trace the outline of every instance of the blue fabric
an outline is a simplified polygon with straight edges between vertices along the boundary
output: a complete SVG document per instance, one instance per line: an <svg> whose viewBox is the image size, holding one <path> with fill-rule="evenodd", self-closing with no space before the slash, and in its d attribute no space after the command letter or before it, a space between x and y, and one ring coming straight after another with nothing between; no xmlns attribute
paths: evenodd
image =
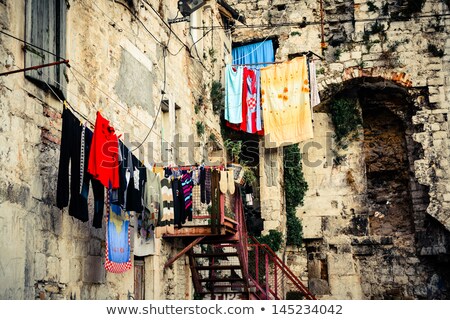
<svg viewBox="0 0 450 320"><path fill-rule="evenodd" d="M227 64L225 72L225 120L233 124L238 124L243 121L242 116L242 101L243 79L243 67L236 67L236 71L234 71L232 66Z"/></svg>
<svg viewBox="0 0 450 320"><path fill-rule="evenodd" d="M108 247L109 245L108 253L108 257L111 262L118 263L127 263L130 259L130 247L128 239L129 219L129 214L122 211L120 206L110 203L110 211L108 219Z"/></svg>
<svg viewBox="0 0 450 320"><path fill-rule="evenodd" d="M232 49L233 64L246 64L246 65L255 63L274 62L275 59L272 40L265 40L267 41L260 42L238 47ZM264 63L263 65L259 65L259 67L265 67Z"/></svg>

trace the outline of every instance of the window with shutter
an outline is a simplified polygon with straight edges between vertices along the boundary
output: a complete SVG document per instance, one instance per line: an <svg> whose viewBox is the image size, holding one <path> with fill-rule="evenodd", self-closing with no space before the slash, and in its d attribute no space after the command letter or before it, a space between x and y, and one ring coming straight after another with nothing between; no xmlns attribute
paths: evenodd
<svg viewBox="0 0 450 320"><path fill-rule="evenodd" d="M66 0L26 0L26 24L25 29L26 41L34 46L25 45L25 66L29 67L58 61L66 57L66 15L67 9ZM63 63L59 65L28 71L24 74L27 78L44 88L48 89L47 82L62 100L65 96L66 81L65 72L66 67ZM50 54L49 52L56 54L54 55Z"/></svg>

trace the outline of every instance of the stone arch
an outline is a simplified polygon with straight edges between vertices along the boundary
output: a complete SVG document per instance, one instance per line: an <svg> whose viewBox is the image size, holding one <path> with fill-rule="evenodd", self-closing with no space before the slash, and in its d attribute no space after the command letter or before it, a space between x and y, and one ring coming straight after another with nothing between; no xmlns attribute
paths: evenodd
<svg viewBox="0 0 450 320"><path fill-rule="evenodd" d="M435 139L436 137L439 143L444 143L445 139L449 138L447 131L442 129L448 125L448 110L441 109L437 110L436 104L431 102L429 96L428 87L413 87L413 80L409 74L382 67L365 68L355 67L350 67L345 69L338 75L321 79L318 83L319 92L322 99L326 100L332 97L337 93L350 84L355 84L367 82L379 82L397 86L406 92L414 111L411 118L415 131L412 136L414 141L420 144L424 150L430 150L422 153L420 158L416 158L411 164L414 168L414 174L417 182L429 189L429 202L424 211L442 224L446 229L450 231L450 203L446 205L444 195L439 193L437 189L445 189L446 182L438 182L443 175L441 167L436 161L436 151L432 149L437 143ZM450 159L441 159L444 165Z"/></svg>

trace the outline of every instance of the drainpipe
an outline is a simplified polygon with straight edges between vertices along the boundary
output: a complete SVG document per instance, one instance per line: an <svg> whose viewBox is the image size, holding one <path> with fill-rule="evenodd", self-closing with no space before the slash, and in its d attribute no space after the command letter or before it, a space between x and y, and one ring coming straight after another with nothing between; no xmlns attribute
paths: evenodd
<svg viewBox="0 0 450 320"><path fill-rule="evenodd" d="M321 42L322 56L324 55L324 51L327 46L326 42L325 44L324 33L324 15L323 4L323 0L320 0L320 9L321 27Z"/></svg>

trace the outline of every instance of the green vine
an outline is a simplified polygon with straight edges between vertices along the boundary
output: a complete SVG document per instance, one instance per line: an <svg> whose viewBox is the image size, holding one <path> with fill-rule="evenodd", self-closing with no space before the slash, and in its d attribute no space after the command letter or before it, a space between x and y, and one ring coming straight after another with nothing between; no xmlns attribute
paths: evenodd
<svg viewBox="0 0 450 320"><path fill-rule="evenodd" d="M362 123L362 119L355 99L350 99L343 98L339 99L332 100L330 107L331 117L335 130L335 139L337 144L341 146L343 145L343 140L351 133L355 133L358 128Z"/></svg>
<svg viewBox="0 0 450 320"><path fill-rule="evenodd" d="M227 139L224 141L224 145L227 151L227 152L231 159L230 160L236 163L239 163L239 159L242 147L242 141L240 140L235 140Z"/></svg>
<svg viewBox="0 0 450 320"><path fill-rule="evenodd" d="M284 147L284 183L287 220L286 224L287 230L287 234L286 245L292 245L301 246L302 243L303 233L302 225L300 220L296 215L296 210L297 206L302 205L308 186L303 174L302 167L301 156L298 143L297 144Z"/></svg>
<svg viewBox="0 0 450 320"><path fill-rule="evenodd" d="M269 230L269 233L266 235L257 237L257 239L260 243L267 244L272 250L276 252L277 251L281 248L281 246L283 239L282 233L276 230Z"/></svg>
<svg viewBox="0 0 450 320"><path fill-rule="evenodd" d="M217 81L213 81L211 87L210 97L213 109L213 111L216 115L220 115L223 112L225 100L224 99L224 94L221 82Z"/></svg>
<svg viewBox="0 0 450 320"><path fill-rule="evenodd" d="M197 134L199 137L203 136L203 135L205 132L205 128L204 124L200 121L197 121L196 124Z"/></svg>

